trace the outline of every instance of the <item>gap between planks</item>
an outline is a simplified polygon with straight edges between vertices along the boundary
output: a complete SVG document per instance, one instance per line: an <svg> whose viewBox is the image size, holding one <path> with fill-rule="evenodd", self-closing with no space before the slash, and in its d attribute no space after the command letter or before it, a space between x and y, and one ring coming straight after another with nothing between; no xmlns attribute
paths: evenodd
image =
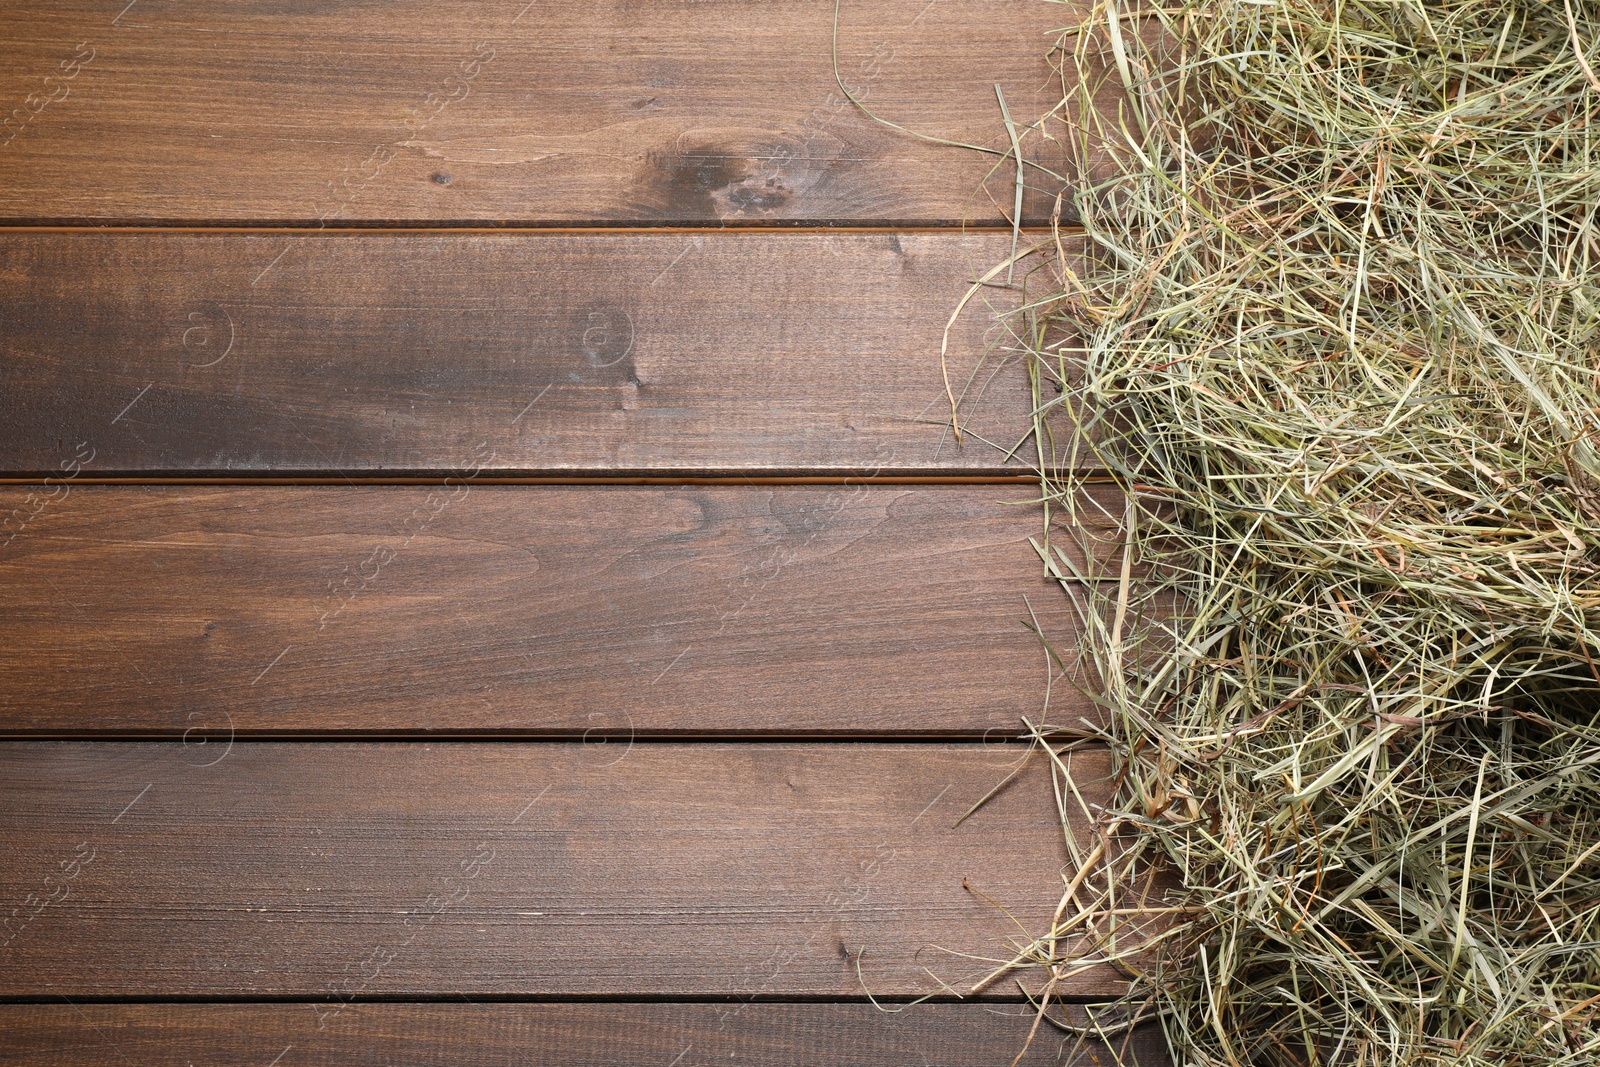
<svg viewBox="0 0 1600 1067"><path fill-rule="evenodd" d="M1082 237L1086 231L1079 225L1063 225L1055 229L1029 224L1017 229L1009 225L953 220L942 223L872 223L868 224L797 222L793 224L762 223L710 225L639 224L531 225L516 223L488 226L478 221L420 225L414 222L400 223L344 224L326 227L256 223L232 225L201 225L169 220L144 223L0 223L0 235L36 233L127 233L317 235L429 234L630 235L683 235L762 234L825 235L840 233L852 235L892 234L913 236L958 233L1007 235L1016 232L1036 242L1053 236Z"/></svg>
<svg viewBox="0 0 1600 1067"><path fill-rule="evenodd" d="M345 1000L335 994L319 998L293 994L193 995L73 995L70 1002L77 1005L174 1007L270 1005L307 1007L334 1004L355 1006L438 1005L528 1006L541 1004L619 1007L654 1005L717 1006L736 1004L779 1006L869 1006L873 1003L903 1007L923 1005L967 1005L985 1011L1007 1005L1038 1005L1035 997L1003 991L985 995L981 1001L954 994L873 993L870 1000L863 994L817 995L791 994L658 994L633 992L623 995L541 993L524 995L439 993L365 994ZM1051 993L1051 1005L1096 1006L1116 1004L1116 997L1105 993ZM0 994L0 1007L58 1007L67 1004L61 995L13 996Z"/></svg>
<svg viewBox="0 0 1600 1067"><path fill-rule="evenodd" d="M1027 729L956 729L903 732L891 730L852 733L839 730L763 730L759 727L719 730L634 729L604 726L581 728L491 730L480 728L413 730L343 728L322 730L209 727L155 727L119 726L115 728L26 731L0 728L0 742L90 741L112 743L121 741L196 746L219 740L269 743L426 742L452 743L557 744L578 741L593 747L621 741L633 745L769 744L892 744L929 745L968 744L990 750L1008 746L1020 749L1034 741ZM1054 743L1080 738L1085 735L1069 729L1046 729L1043 734Z"/></svg>
<svg viewBox="0 0 1600 1067"><path fill-rule="evenodd" d="M747 486L752 488L809 485L850 487L872 485L1039 485L1037 473L997 474L990 475L959 475L943 474L876 476L872 475L809 475L775 476L734 474L714 474L691 476L520 476L513 474L479 474L469 480L475 485L581 486ZM455 472L414 473L393 475L345 474L334 472L299 475L218 477L179 474L127 476L81 476L71 479L73 485L133 485L280 486L345 485L354 486L411 485L431 486L464 484L466 480ZM0 485L53 485L66 481L57 474L33 473L0 477Z"/></svg>

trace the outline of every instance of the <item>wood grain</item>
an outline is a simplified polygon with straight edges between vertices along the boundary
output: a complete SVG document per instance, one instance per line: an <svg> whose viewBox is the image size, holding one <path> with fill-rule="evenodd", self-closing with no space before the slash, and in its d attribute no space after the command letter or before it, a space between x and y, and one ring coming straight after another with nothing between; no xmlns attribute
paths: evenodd
<svg viewBox="0 0 1600 1067"><path fill-rule="evenodd" d="M947 364L968 436L955 442L940 357L944 328L971 280L1005 259L1010 237L996 235L792 234L390 234L288 235L79 233L0 235L0 390L8 415L0 424L0 473L53 475L80 450L86 475L248 476L342 472L354 475L443 474L466 467L497 475L985 475L1026 472L1029 451L1004 459L1029 426L1030 386L997 313L1016 307L1017 293L985 288L952 329Z"/></svg>
<svg viewBox="0 0 1600 1067"><path fill-rule="evenodd" d="M14 742L0 748L0 845L11 859L0 873L0 902L30 902L8 917L0 997L319 997L341 1002L379 996L916 996L968 985L990 968L979 958L1008 958L1013 939L1045 928L1061 891L1066 852L1042 757L958 828L957 819L1016 767L1027 748L1015 745L494 742L237 742L226 748L155 742ZM1103 750L1083 750L1072 757L1076 785L1090 802L1107 800L1111 765ZM1063 996L1115 995L1122 978L1106 967L1062 983ZM1003 982L984 996L1017 995Z"/></svg>
<svg viewBox="0 0 1600 1067"><path fill-rule="evenodd" d="M1077 635L1072 607L1046 579L1029 539L1041 529L1029 486L553 487L544 486L290 487L71 486L30 513L23 487L0 488L0 513L24 514L0 556L0 730L7 734L245 732L779 733L1012 735L1045 713L1047 657L1028 625L1034 619L1069 658ZM1047 721L1064 726L1096 713L1069 683L1055 684Z"/></svg>
<svg viewBox="0 0 1600 1067"><path fill-rule="evenodd" d="M841 92L833 66L835 4L827 0L547 0L435 4L417 0L221 5L182 0L141 0L135 5L71 0L47 5L6 4L0 15L0 218L15 222L258 223L798 223L997 223L1011 210L1013 171L1003 166L978 193L997 157L943 146L873 121ZM847 0L838 7L838 70L851 92L884 118L919 134L1001 148L1009 145L993 85L1002 84L1011 114L1025 127L1059 104L1063 90L1048 53L1058 30L1083 18L1080 8L1028 0ZM1026 216L1047 222L1060 182L1030 169ZM1063 128L1054 123L1055 140L1027 132L1029 157L1059 169Z"/></svg>
<svg viewBox="0 0 1600 1067"><path fill-rule="evenodd" d="M131 1063L203 1063L210 1067L264 1067L278 1057L275 1067L336 1063L380 1063L390 1067L515 1067L532 1063L556 1067L705 1067L734 1063L747 1067L883 1067L887 1064L916 1064L922 1067L1010 1067L1026 1040L1033 1014L1027 1006L926 1004L888 1014L867 1004L796 1004L564 1003L495 1004L365 1003L351 1008L320 1031L311 1004L0 1005L0 1042L12 1067L125 1067ZM1170 1063L1154 1026L1078 1049L1077 1039L1045 1026L1017 1067L1167 1067Z"/></svg>

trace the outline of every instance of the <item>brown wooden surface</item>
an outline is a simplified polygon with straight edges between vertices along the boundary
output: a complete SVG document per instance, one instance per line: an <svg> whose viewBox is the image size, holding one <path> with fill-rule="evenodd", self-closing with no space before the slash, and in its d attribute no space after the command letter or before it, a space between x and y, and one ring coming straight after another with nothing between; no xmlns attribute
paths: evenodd
<svg viewBox="0 0 1600 1067"><path fill-rule="evenodd" d="M956 820L1014 768L1025 747L937 744L572 743L460 742L11 743L0 749L0 825L10 858L0 874L0 901L36 901L8 919L0 997L399 997L423 995L632 996L909 996L960 989L990 969L980 958L1008 958L1013 939L1044 930L1061 890L1066 853L1042 757L958 828ZM1075 781L1086 798L1105 800L1111 766L1104 752L1089 749L1074 756ZM1122 978L1107 967L1062 983L1062 995L1115 994ZM1016 994L999 982L987 995Z"/></svg>
<svg viewBox="0 0 1600 1067"><path fill-rule="evenodd" d="M834 80L832 0L500 1L441 5L417 0L229 5L176 0L71 0L45 5L9 1L0 10L0 99L8 110L0 140L0 218L18 221L216 223L261 222L597 223L726 222L996 222L1011 211L1013 172L1004 168L990 180L991 197L976 192L996 157L928 143L874 122L848 101ZM1033 123L1062 99L1048 55L1054 32L1082 17L1074 7L1029 0L846 0L839 6L838 63L845 84L883 117L919 133L999 148L1009 144L993 86L999 81L1016 122ZM1026 210L1033 221L1047 221L1056 188L1034 170ZM1060 144L1029 135L1030 156L1057 164Z"/></svg>
<svg viewBox="0 0 1600 1067"><path fill-rule="evenodd" d="M968 436L962 445L946 430L951 414L939 358L946 322L969 284L1009 254L1007 235L785 234L119 234L0 234L0 397L0 473L56 474L79 451L85 476L157 474L243 476L337 471L369 476L483 468L487 474L576 475L1023 474L1026 463L1003 457L1027 429L1028 379L995 312L1017 306L1016 294L986 288L952 329L947 364Z"/></svg>
<svg viewBox="0 0 1600 1067"><path fill-rule="evenodd" d="M368 1003L351 1006L318 1030L318 1008L309 1004L63 1005L0 1005L0 1042L12 1067L125 1067L129 1064L204 1064L208 1067L293 1067L325 1063L380 1063L390 1067L517 1067L704 1067L733 1063L745 1067L1010 1067L1025 1041L1033 1016L1027 1005L924 1004L890 1014L866 1004L675 1003L456 1004ZM1165 1067L1169 1062L1152 1027L1078 1050L1077 1039L1045 1025L1021 1061L1027 1067Z"/></svg>
<svg viewBox="0 0 1600 1067"><path fill-rule="evenodd" d="M66 486L0 553L0 729L7 733L241 731L805 732L1014 734L1045 711L1046 655L1030 630L1029 597L1044 631L1068 651L1076 640L1070 606L1047 580L1028 540L1040 527L1025 486L386 487ZM1065 683L1055 685L1049 721L1062 726L1094 713ZM33 489L0 488L0 514L17 509Z"/></svg>
<svg viewBox="0 0 1600 1067"><path fill-rule="evenodd" d="M975 740L1014 734L1022 717L1072 726L1095 707L1049 671L1031 621L1071 660L1075 618L1027 543L1041 522L1027 485L861 487L849 479L995 480L1027 470L1028 386L1000 319L1023 295L990 285L955 325L942 374L940 336L965 287L1009 252L1014 165L884 127L845 97L833 70L882 117L932 136L1007 147L995 82L1024 128L1062 100L1052 33L1084 17L1077 0L675 0L660 3L118 0L0 3L0 479L36 483L0 487L0 924L0 1062L40 1064L847 1064L1011 1064L1033 1021L1014 984L889 1015L863 1001L960 992L1047 923L1071 866L1042 760L958 828L957 819L1015 768L1024 748ZM1044 225L1074 177L1057 121L1022 131L1029 169L1023 222ZM1084 1052L1046 1026L1022 1063L1168 1065L1153 1033ZM1108 801L1109 756L1089 749L1068 757L1085 800ZM1103 967L1057 989L1068 1000L1116 997L1125 977ZM493 484L632 479L666 482L649 488ZM949 434L945 374L962 398L963 445Z"/></svg>

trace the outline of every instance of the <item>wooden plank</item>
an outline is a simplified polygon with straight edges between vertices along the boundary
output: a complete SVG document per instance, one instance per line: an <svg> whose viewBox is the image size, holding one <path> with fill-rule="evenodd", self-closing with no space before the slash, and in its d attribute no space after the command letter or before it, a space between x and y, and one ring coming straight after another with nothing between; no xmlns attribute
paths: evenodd
<svg viewBox="0 0 1600 1067"><path fill-rule="evenodd" d="M9 415L0 425L0 472L40 476L80 462L88 475L244 476L335 471L370 476L475 469L498 475L975 475L1025 472L1029 452L1004 460L1028 427L1029 389L1021 360L1003 350L1007 327L995 316L1016 306L1016 294L986 288L956 323L944 367L939 354L946 325L971 280L1009 254L1004 235L786 234L389 234L289 235L81 233L0 235L0 381ZM950 435L945 367L962 402L965 444Z"/></svg>
<svg viewBox="0 0 1600 1067"><path fill-rule="evenodd" d="M21 486L0 489L0 513L16 515L0 558L0 730L9 735L252 732L760 733L1010 735L1045 714L1047 656L1026 624L1034 617L1065 655L1077 640L1072 607L1046 579L1029 539L1041 529L1029 486L552 487L548 486L71 486L53 501ZM1062 726L1096 714L1071 684L1055 684L1047 720Z"/></svg>
<svg viewBox="0 0 1600 1067"><path fill-rule="evenodd" d="M998 82L1018 123L1033 123L1062 100L1048 53L1056 30L1082 19L1081 9L1028 0L812 0L675 0L645 4L616 0L498 0L440 5L414 0L328 4L217 5L181 0L142 0L136 6L69 0L47 5L6 4L0 34L0 218L21 222L254 223L548 223L999 222L1011 210L1013 171L991 175L989 196L977 192L997 157L937 145L868 119L840 90L833 68L835 10L839 74L852 92L887 119L918 133L999 148L1009 145L993 86ZM1032 222L1047 222L1056 189L1036 170L1025 209ZM1061 141L1028 134L1030 156L1058 167Z"/></svg>
<svg viewBox="0 0 1600 1067"><path fill-rule="evenodd" d="M738 743L414 742L237 742L220 751L172 742L13 742L0 748L0 838L10 861L0 873L0 900L23 904L8 920L0 997L333 997L333 1004L375 996L914 996L967 987L991 968L979 958L1009 958L1014 938L1045 929L1061 891L1066 852L1042 756L994 800L957 827L959 817L1018 765L1024 745ZM1110 760L1101 749L1074 754L1074 780L1090 802L1108 800ZM1115 995L1122 979L1108 966L1063 982L1062 995ZM1004 982L982 995L1007 995Z"/></svg>
<svg viewBox="0 0 1600 1067"><path fill-rule="evenodd" d="M1028 1006L928 1004L889 1013L864 1004L691 1003L357 1004L319 1030L315 1005L297 1004L0 1005L0 1042L12 1067L127 1067L128 1063L203 1063L211 1067L294 1067L331 1063L381 1063L391 1067L518 1067L530 1063L566 1067L705 1067L733 1062L745 1067L881 1067L916 1063L922 1067L1011 1067L1033 1021ZM1154 1027L1076 1049L1077 1039L1045 1026L1016 1067L1167 1067L1171 1062Z"/></svg>

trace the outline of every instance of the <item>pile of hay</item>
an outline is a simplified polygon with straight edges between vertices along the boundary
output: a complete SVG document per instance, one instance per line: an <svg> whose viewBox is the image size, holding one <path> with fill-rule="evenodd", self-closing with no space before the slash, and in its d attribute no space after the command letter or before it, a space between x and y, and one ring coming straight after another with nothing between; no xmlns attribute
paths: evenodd
<svg viewBox="0 0 1600 1067"><path fill-rule="evenodd" d="M1103 5L1062 43L1083 95L1068 110L1092 117L1096 70L1115 78L1120 106L1081 131L1080 150L1112 171L1075 194L1084 258L1055 274L1056 300L1033 304L1039 439L1066 408L1083 436L1045 449L1045 491L1057 517L1047 562L1082 605L1089 636L1076 667L1084 690L1104 699L1122 774L1116 809L1102 813L1096 871L1070 887L1056 926L1024 955L1059 974L1099 959L1119 959L1136 978L1132 1006L1167 1027L1180 1065L1540 1065L1600 1063L1600 185L1600 6L1586 0L1195 0L1170 6ZM1111 890L1158 859L1181 886L1145 916ZM1129 509L1093 510L1095 480L1124 489ZM1062 546L1112 525L1112 545ZM1050 344L1052 319L1078 331L1070 345Z"/></svg>

